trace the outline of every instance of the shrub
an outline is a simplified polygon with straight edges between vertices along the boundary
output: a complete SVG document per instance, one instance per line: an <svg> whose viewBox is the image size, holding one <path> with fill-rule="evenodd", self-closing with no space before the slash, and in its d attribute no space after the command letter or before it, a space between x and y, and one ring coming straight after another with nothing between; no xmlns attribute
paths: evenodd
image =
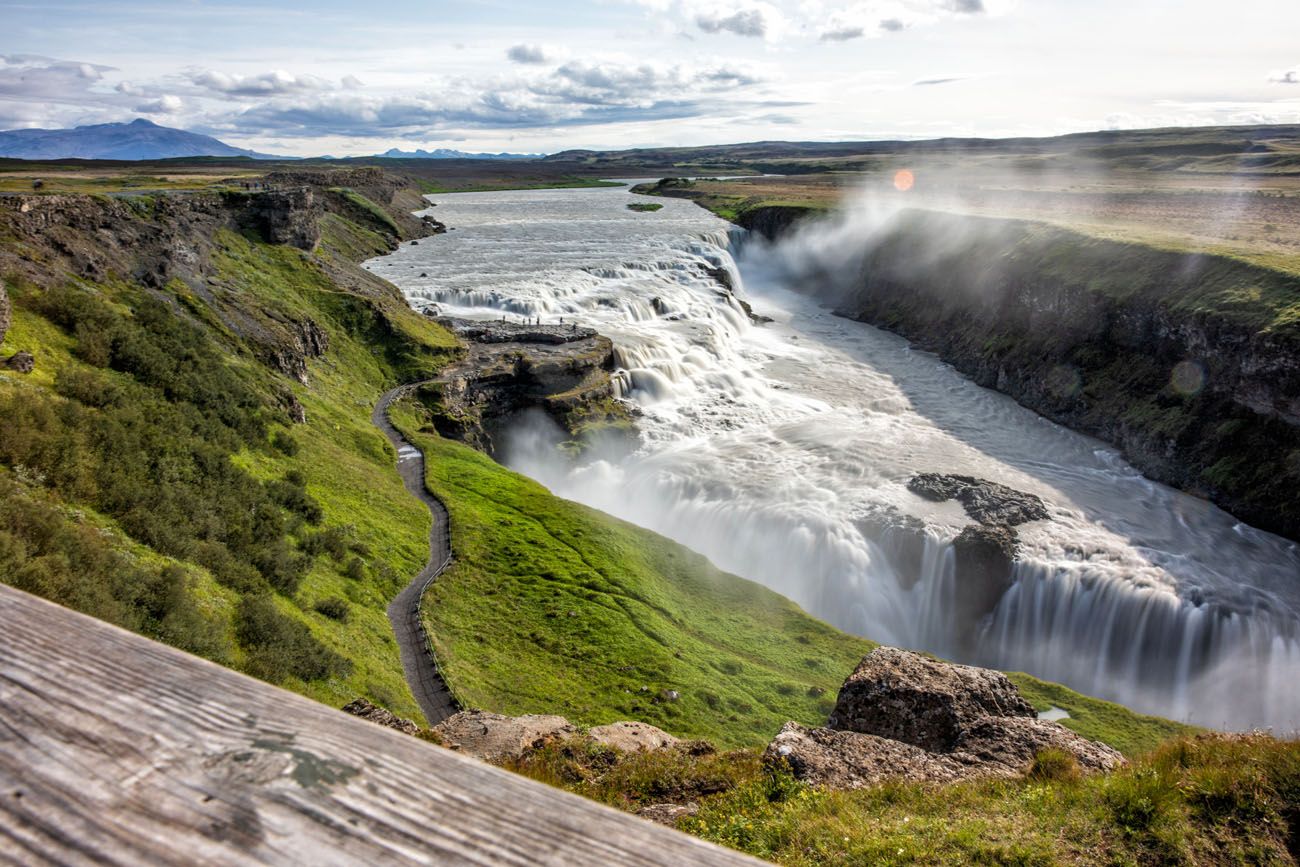
<svg viewBox="0 0 1300 867"><path fill-rule="evenodd" d="M1034 760L1028 773L1029 778L1038 781L1075 781L1081 778L1081 770L1075 756L1063 750L1055 748L1046 748L1035 755Z"/></svg>
<svg viewBox="0 0 1300 867"><path fill-rule="evenodd" d="M350 615L350 607L348 602L338 597L330 597L318 601L315 606L315 611L328 618L341 622L347 622Z"/></svg>
<svg viewBox="0 0 1300 867"><path fill-rule="evenodd" d="M300 447L296 439L290 434L284 431L278 431L273 434L271 441L273 447L284 455L289 457L293 457L297 455Z"/></svg>
<svg viewBox="0 0 1300 867"><path fill-rule="evenodd" d="M236 637L247 652L246 670L255 676L273 682L279 682L291 676L307 681L344 676L351 672L351 662L319 643L305 624L282 613L268 594L246 596L239 604L236 613Z"/></svg>

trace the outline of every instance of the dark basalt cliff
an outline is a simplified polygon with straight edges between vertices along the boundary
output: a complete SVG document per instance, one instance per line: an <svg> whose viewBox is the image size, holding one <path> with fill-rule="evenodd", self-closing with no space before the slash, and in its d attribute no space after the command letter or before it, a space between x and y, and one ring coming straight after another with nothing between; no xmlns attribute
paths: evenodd
<svg viewBox="0 0 1300 867"><path fill-rule="evenodd" d="M799 284L846 316L897 332L947 361L980 384L1005 393L1052 420L1112 443L1147 476L1209 499L1253 525L1300 539L1300 325L1292 313L1300 301L1300 278L1216 256L1186 254L1090 238L1066 230L1026 222L914 211L903 213L870 240L853 273L817 276Z"/></svg>
<svg viewBox="0 0 1300 867"><path fill-rule="evenodd" d="M622 436L632 435L632 423L627 406L616 399L610 374L615 368L611 341L589 328L570 325L530 325L445 319L439 321L467 342L467 356L445 369L437 381L424 386L419 394L432 411L434 424L441 435L458 439L492 455L499 455L504 429L524 411L540 408L575 442L598 431L610 431Z"/></svg>

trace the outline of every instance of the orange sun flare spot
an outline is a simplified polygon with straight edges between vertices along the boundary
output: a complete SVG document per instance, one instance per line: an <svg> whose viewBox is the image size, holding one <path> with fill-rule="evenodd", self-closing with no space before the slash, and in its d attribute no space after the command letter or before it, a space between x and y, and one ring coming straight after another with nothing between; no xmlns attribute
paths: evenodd
<svg viewBox="0 0 1300 867"><path fill-rule="evenodd" d="M901 192L905 192L911 189L916 181L914 175L911 170L904 169L897 171L892 182L896 189Z"/></svg>

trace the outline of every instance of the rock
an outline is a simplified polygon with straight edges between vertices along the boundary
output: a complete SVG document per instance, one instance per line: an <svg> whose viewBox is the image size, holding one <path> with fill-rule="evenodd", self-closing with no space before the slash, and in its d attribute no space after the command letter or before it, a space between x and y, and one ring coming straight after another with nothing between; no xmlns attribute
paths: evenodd
<svg viewBox="0 0 1300 867"><path fill-rule="evenodd" d="M11 324L11 305L3 281L0 279L0 344L2 344L5 336Z"/></svg>
<svg viewBox="0 0 1300 867"><path fill-rule="evenodd" d="M1049 519L1050 515L1039 497L994 482L965 475L924 473L914 476L908 483L908 489L926 499L938 502L956 498L970 517L982 524L992 525L1015 526L1032 521Z"/></svg>
<svg viewBox="0 0 1300 867"><path fill-rule="evenodd" d="M827 727L810 729L793 722L786 724L765 750L764 762L786 765L797 778L812 784L848 790L892 780L941 783L988 777L1013 778L1025 774L1040 751L1052 747L1072 755L1084 772L1109 771L1124 764L1124 758L1109 746L1088 740L1054 722L1039 719L1015 687L1001 672L941 662L908 651L881 647L867 656L845 682Z"/></svg>
<svg viewBox="0 0 1300 867"><path fill-rule="evenodd" d="M375 705L363 698L359 698L342 707L343 711L370 721L379 725L394 729L409 735L417 735L421 729L411 720L399 717L386 709Z"/></svg>
<svg viewBox="0 0 1300 867"><path fill-rule="evenodd" d="M1012 566L1019 547L1019 542L1014 530L1004 526L971 525L963 529L953 542L955 557L955 597L954 624L963 647L973 642L981 621L993 611L1012 582Z"/></svg>
<svg viewBox="0 0 1300 867"><path fill-rule="evenodd" d="M686 804L674 804L668 803L648 805L639 809L636 815L647 820L672 827L675 827L681 818L697 815L700 805L694 801Z"/></svg>
<svg viewBox="0 0 1300 867"><path fill-rule="evenodd" d="M320 239L319 221L322 211L311 188L304 187L294 190L278 190L261 193L252 197L252 219L257 230L270 243L287 245L309 251L315 248Z"/></svg>
<svg viewBox="0 0 1300 867"><path fill-rule="evenodd" d="M679 739L650 724L634 721L623 721L591 728L588 733L592 740L600 744L627 752L637 752L657 750L676 746L680 743Z"/></svg>
<svg viewBox="0 0 1300 867"><path fill-rule="evenodd" d="M433 727L432 731L450 748L487 761L496 762L521 758L529 752L541 748L551 741L570 737L578 732L563 716L545 715L529 715L513 717L477 710L462 711Z"/></svg>
<svg viewBox="0 0 1300 867"><path fill-rule="evenodd" d="M34 369L34 357L32 353L24 350L19 352L7 359L4 363L5 368L23 374L30 374Z"/></svg>
<svg viewBox="0 0 1300 867"><path fill-rule="evenodd" d="M1004 674L996 671L941 662L913 652L882 646L866 656L844 683L828 722L828 728L876 735L934 751L950 751L968 726L987 716L1036 718L1036 712Z"/></svg>
<svg viewBox="0 0 1300 867"><path fill-rule="evenodd" d="M872 507L854 519L854 524L865 537L878 545L894 567L895 572L905 589L910 589L920 579L925 551L927 534L924 521L890 506Z"/></svg>
<svg viewBox="0 0 1300 867"><path fill-rule="evenodd" d="M918 782L952 782L963 778L967 771L960 763L946 756L929 752L913 745L872 735L825 728L807 728L795 722L788 722L768 746L763 760L770 765L784 762L798 779L809 784L838 789L855 789L892 780Z"/></svg>
<svg viewBox="0 0 1300 867"><path fill-rule="evenodd" d="M1036 718L1006 718L988 717L976 722L963 732L952 755L970 767L987 768L992 772L1002 768L1007 776L1019 775L1029 768L1037 754L1047 748L1059 749L1074 756L1084 772L1106 772L1122 766L1126 761L1120 753L1105 744L1089 740L1056 723Z"/></svg>

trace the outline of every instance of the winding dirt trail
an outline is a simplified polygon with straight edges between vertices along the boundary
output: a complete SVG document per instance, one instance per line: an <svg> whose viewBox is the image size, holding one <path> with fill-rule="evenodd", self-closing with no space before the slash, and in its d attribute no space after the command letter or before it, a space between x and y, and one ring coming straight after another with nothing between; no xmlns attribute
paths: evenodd
<svg viewBox="0 0 1300 867"><path fill-rule="evenodd" d="M448 718L460 709L440 671L420 619L420 601L425 590L451 562L449 516L444 504L428 491L425 484L425 462L423 454L394 427L388 417L390 403L414 385L404 385L386 392L377 403L372 414L372 421L397 450L397 470L407 490L427 506L433 519L429 537L430 556L426 565L389 604L387 613L398 644L405 677L429 724L434 725Z"/></svg>

